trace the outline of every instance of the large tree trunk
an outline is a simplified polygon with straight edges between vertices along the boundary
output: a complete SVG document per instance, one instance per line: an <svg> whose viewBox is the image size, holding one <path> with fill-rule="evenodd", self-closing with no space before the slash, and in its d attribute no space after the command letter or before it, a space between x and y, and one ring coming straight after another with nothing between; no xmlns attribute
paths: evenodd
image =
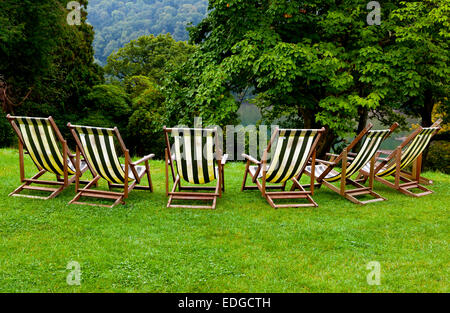
<svg viewBox="0 0 450 313"><path fill-rule="evenodd" d="M427 89L424 94L424 105L420 113L422 120L421 125L424 127L429 127L433 124L432 119L432 114L434 107L435 104L433 99L433 95L431 90Z"/></svg>
<svg viewBox="0 0 450 313"><path fill-rule="evenodd" d="M359 119L357 131L357 134L361 133L367 125L368 119L368 109L364 107L359 107L358 109ZM362 144L361 140L355 147L353 152L358 152L360 149Z"/></svg>
<svg viewBox="0 0 450 313"><path fill-rule="evenodd" d="M317 155L319 158L326 159L326 153L329 153L336 138L336 137L335 133L331 131L328 127L325 127L326 129L325 133L322 136L322 137L321 141L317 150Z"/></svg>
<svg viewBox="0 0 450 313"><path fill-rule="evenodd" d="M420 113L422 119L421 124L422 127L430 127L433 123L432 118L432 114L434 107L435 104L433 99L433 95L431 90L427 89L424 94L424 104ZM426 165L427 154L428 156L429 147L427 147L424 151L422 155L422 168L423 170L425 163Z"/></svg>
<svg viewBox="0 0 450 313"><path fill-rule="evenodd" d="M326 153L330 152L332 145L336 138L336 135L327 127L325 127L326 130L321 139L317 148L317 158L325 158ZM303 119L304 124L304 128L309 129L318 129L324 127L315 120L316 111L299 108L298 111L299 116Z"/></svg>

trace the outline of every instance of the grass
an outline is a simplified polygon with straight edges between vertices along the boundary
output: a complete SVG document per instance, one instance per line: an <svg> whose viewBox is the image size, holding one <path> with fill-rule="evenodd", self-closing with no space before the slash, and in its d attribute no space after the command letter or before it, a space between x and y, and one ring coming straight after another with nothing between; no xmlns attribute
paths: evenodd
<svg viewBox="0 0 450 313"><path fill-rule="evenodd" d="M426 173L427 178L435 179L434 194L420 199L409 198L376 182L375 189L390 201L362 206L355 205L325 188L318 190L314 198L319 204L318 208L273 210L256 191L240 192L244 164L236 163L228 164L226 170L226 194L218 202L217 211L205 211L165 208L164 165L159 160L151 163L155 192L133 191L125 206L110 208L67 205L74 195L74 186L70 187L54 200L46 201L6 196L19 185L17 150L2 149L0 155L0 292L449 292L449 206L450 177L439 173ZM82 277L81 286L70 286L66 283L67 265L72 260L81 264ZM366 264L377 260L381 265L381 285L375 286L368 285ZM27 173L32 175L34 168L30 161L26 160Z"/></svg>

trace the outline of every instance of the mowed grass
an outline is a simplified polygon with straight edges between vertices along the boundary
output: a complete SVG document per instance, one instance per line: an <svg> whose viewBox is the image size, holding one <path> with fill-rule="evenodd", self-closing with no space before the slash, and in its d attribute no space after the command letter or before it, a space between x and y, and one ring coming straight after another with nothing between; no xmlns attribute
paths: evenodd
<svg viewBox="0 0 450 313"><path fill-rule="evenodd" d="M211 211L166 208L164 163L160 161L150 162L156 192L132 191L126 205L112 208L67 205L74 195L73 185L54 200L46 201L6 196L19 185L18 151L3 148L0 155L0 292L449 292L449 206L450 176L427 172L425 176L435 181L435 194L418 199L409 198L376 182L375 189L390 201L362 206L354 205L324 187L315 193L318 208L287 209L273 210L257 191L239 192L245 166L241 163L229 163L226 168L226 193L218 202L217 210ZM81 267L81 286L69 286L65 280L70 271L66 267L70 261L78 261ZM366 267L372 260L381 264L381 285L369 285L366 278L370 271ZM29 175L36 171L28 158L25 166Z"/></svg>

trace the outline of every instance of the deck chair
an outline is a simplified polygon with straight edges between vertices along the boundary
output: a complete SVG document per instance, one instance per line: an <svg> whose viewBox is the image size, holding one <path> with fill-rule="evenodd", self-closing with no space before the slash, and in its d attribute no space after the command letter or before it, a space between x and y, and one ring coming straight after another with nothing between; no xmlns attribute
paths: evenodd
<svg viewBox="0 0 450 313"><path fill-rule="evenodd" d="M320 129L305 130L293 129L277 129L275 130L269 143L263 154L262 160L259 161L253 157L246 154L241 155L247 160L241 191L257 189L261 191L262 195L273 208L304 207L318 206L316 202L311 198L314 193L314 178L311 179L311 184L306 186L300 185L300 180L305 168L311 160L313 167L315 164L315 159L316 147L325 129ZM306 199L307 203L281 204L276 204L275 201L280 199ZM272 147L276 141L276 147L270 163L271 164L267 164L267 160ZM292 181L293 185L290 191L285 191L287 181ZM246 186L246 182L249 174L250 174L253 186ZM312 190L306 191L304 187L310 187ZM269 190L281 190L279 191L267 191ZM277 185L266 185L272 183ZM252 163L256 165L251 166Z"/></svg>
<svg viewBox="0 0 450 313"><path fill-rule="evenodd" d="M432 137L439 131L441 120L439 120L429 128L425 128L419 127L408 137L393 151L380 150L377 156L374 172L376 181L380 182L387 186L395 189L406 195L416 197L420 197L434 193L422 185L431 185L433 182L421 176L422 158L422 154L430 142ZM370 174L370 165L365 165L360 172L360 176L363 182L367 181ZM396 179L394 183L390 182L385 178L392 176ZM418 189L422 191L421 193L414 193L410 189ZM407 173L406 169L412 165L412 171ZM380 154L389 155L385 158L378 157Z"/></svg>
<svg viewBox="0 0 450 313"><path fill-rule="evenodd" d="M223 155L218 143L218 139L217 129L185 128L168 128L164 127L164 131L167 148L165 150L166 190L166 194L169 198L167 206L169 208L216 209L217 198L222 197L222 192L225 191L224 176L224 167L227 161L228 155ZM174 200L189 201L205 201L210 203L210 205L205 205L175 204ZM169 181L169 167L172 175L173 186L170 190ZM169 133L174 140L173 151L170 144ZM216 180L216 186L204 186L204 185ZM182 187L182 181L195 186L186 185Z"/></svg>
<svg viewBox="0 0 450 313"><path fill-rule="evenodd" d="M306 167L306 174L312 177L314 176L319 184L323 184L332 190L354 203L363 205L368 203L387 200L373 191L373 185L375 157L378 149L383 141L398 127L398 123L393 124L390 129L384 130L380 130L370 131L373 126L370 122L369 124L340 155L328 154L331 158L330 161L326 161L317 159L318 165L314 167L310 166ZM370 181L367 188L359 182L350 178L355 174L358 173L360 169L369 162L371 168L369 177ZM365 139L358 153L352 153L351 151L365 136ZM357 200L357 196L370 195L372 199L364 201ZM337 172L334 168L341 162L341 172ZM340 182L340 188L333 185L334 182ZM347 185L351 185L357 188L350 189L346 189Z"/></svg>
<svg viewBox="0 0 450 313"><path fill-rule="evenodd" d="M48 200L56 197L75 180L75 156L70 153L67 143L64 139L59 130L52 117L45 118L25 117L10 116L8 113L7 118L18 137L19 158L20 168L20 180L23 184L13 191L9 196L17 196L38 199ZM24 154L28 154L38 170L37 174L30 178L25 178L24 159ZM50 195L46 197L41 196L20 194L23 190L28 190L44 192L50 192ZM42 180L38 179L46 173L56 175L56 181ZM88 170L88 166L84 160L80 160L80 175ZM56 186L56 188L36 186L37 185Z"/></svg>
<svg viewBox="0 0 450 313"><path fill-rule="evenodd" d="M154 154L148 155L136 162L132 162L129 153L117 128L102 128L72 125L69 122L68 126L75 139L77 145L76 150L76 189L77 195L71 200L69 204L76 204L107 207L112 208L120 203L124 204L131 190L136 189L153 191L152 181L150 173L149 160L153 158ZM80 189L78 181L80 176L80 155L82 155L86 161L93 170L93 180L88 183L84 188ZM78 201L82 197L86 197L111 200L114 201L112 205L101 205ZM92 189L98 182L102 178L107 181L108 185L110 191L106 191ZM125 157L125 164L121 164L115 149L115 137ZM137 186L147 174L148 186ZM123 192L114 192L110 190L117 188L123 189ZM144 164L142 167L138 164Z"/></svg>

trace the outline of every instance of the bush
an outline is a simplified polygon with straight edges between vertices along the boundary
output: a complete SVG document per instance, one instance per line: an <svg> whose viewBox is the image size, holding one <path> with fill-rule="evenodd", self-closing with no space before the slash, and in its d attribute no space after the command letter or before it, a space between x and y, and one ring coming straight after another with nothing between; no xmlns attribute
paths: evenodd
<svg viewBox="0 0 450 313"><path fill-rule="evenodd" d="M93 87L92 91L87 96L85 100L85 117L81 119L78 123L85 125L100 127L118 127L121 132L121 134L124 138L128 137L126 131L128 120L131 114L131 102L127 93L121 86L111 85L98 85Z"/></svg>
<svg viewBox="0 0 450 313"><path fill-rule="evenodd" d="M433 141L430 145L426 160L424 166L425 170L437 170L446 174L450 174L450 141L442 140Z"/></svg>
<svg viewBox="0 0 450 313"><path fill-rule="evenodd" d="M137 84L141 92L132 100L133 104L132 108L133 112L129 120L128 127L128 132L132 138L131 139L133 144L136 148L136 153L142 156L151 153L156 154L157 158L163 158L163 154L165 145L163 129L165 118L165 112L163 104L164 98L158 89L156 85L151 84L147 85L145 89L142 89L143 84Z"/></svg>
<svg viewBox="0 0 450 313"><path fill-rule="evenodd" d="M5 117L1 117L0 120L0 147L8 147L12 145L14 139L14 135L12 129L12 128L8 121Z"/></svg>

